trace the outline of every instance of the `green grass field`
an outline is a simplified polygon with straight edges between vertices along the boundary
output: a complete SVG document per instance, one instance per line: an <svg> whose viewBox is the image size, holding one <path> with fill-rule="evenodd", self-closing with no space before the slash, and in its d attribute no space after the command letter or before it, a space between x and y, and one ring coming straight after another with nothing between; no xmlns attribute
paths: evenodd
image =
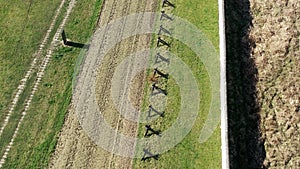
<svg viewBox="0 0 300 169"><path fill-rule="evenodd" d="M182 59L191 69L198 83L201 101L200 102L200 111L193 127L189 134L183 139L183 141L167 152L160 155L159 160L152 159L144 162L139 159L135 159L133 168L197 168L221 168L221 143L220 128L218 127L208 141L201 144L198 142L201 131L207 117L210 106L211 93L210 80L204 65L196 54L192 52L190 48L179 41L169 38L168 41L171 42L172 46L170 51ZM204 32L217 50L219 41L218 34L218 3L216 0L212 1L205 0L188 2L181 0L173 0L176 8L172 10L173 14L187 20L199 28L203 32ZM150 123L151 127L163 131L169 128L176 119L180 108L180 89L173 78L171 77L168 81L164 80L166 84L168 93L168 102L165 111L165 117L156 119L156 120ZM149 104L150 85L148 82L145 87L146 93L142 108L146 110ZM145 132L144 124L140 124L138 132L138 137L143 137ZM158 38L155 35L153 39Z"/></svg>
<svg viewBox="0 0 300 169"><path fill-rule="evenodd" d="M56 8L60 5L60 0L46 1L35 1L31 3L31 1L22 1L16 0L10 1L0 0L0 28L1 26L0 35L0 55L1 59L0 66L0 124L2 124L4 119L5 114L8 110L13 97L13 94L19 84L20 80L24 77L26 72L29 68L34 54L38 49L40 43L50 25L52 16L54 15Z"/></svg>
<svg viewBox="0 0 300 169"><path fill-rule="evenodd" d="M22 124L17 137L5 163L4 168L45 168L48 164L51 154L54 150L57 140L57 135L61 128L70 102L72 91L72 81L74 66L81 49L65 47L59 47L54 53L50 63L47 68L44 76L38 90L35 94L27 114ZM41 40L50 24L49 18L51 19L55 10L59 4L59 1L53 1L33 2L32 9L28 20L33 22L31 27L28 22L25 26L25 32L21 33L22 27L18 27L25 22L21 16L25 11L25 4L21 7L22 3L13 1L1 2L1 5L6 3L7 11L2 13L3 17L0 24L9 24L6 20L19 18L13 15L11 19L5 14L10 12L13 8L20 13L19 20L10 24L17 24L8 26L11 29L1 32L4 36L0 37L10 44L1 45L1 60L3 56L3 62L1 62L1 78L3 78L0 83L2 88L0 104L6 106L0 106L1 112L1 119L3 119L3 115L12 99L11 97L24 73L28 68L32 59L32 54L36 51ZM77 2L65 27L68 36L71 40L76 42L85 43L93 32L101 6L101 0L89 0ZM14 113L0 140L1 144L1 153L7 144L20 116L18 113ZM29 84L20 99L21 100L16 107L16 112L22 112L22 101L27 98L34 80L34 76L29 79ZM13 39L12 32L18 33L19 37L25 37L16 41ZM65 9L58 20L57 27L65 13ZM12 50L21 45L16 51ZM50 38L51 40L55 32L55 30ZM16 3L14 7L13 2Z"/></svg>
<svg viewBox="0 0 300 169"><path fill-rule="evenodd" d="M4 50L12 50L12 45L17 45L16 52L22 51L27 54L20 60L13 57L7 58L5 59L11 59L15 64L19 64L21 66L15 67L17 70L12 67L12 70L0 72L3 73L8 73L11 71L15 71L14 74L16 76L11 77L13 81L11 82L14 84L19 85L20 81L19 76L21 77L25 75L26 71L28 71L24 69L29 69L30 64L33 59L33 55L38 49L39 45L44 37L46 32L49 27L52 21L47 18L53 18L54 13L56 9L61 3L57 0L56 6L50 7L50 8L46 6L50 5L55 5L49 2L42 3L38 2L33 2L28 13L28 20L24 23L13 23L17 24L8 31L13 31L23 24L25 24L23 32L19 32L20 37L24 36L25 40L16 41L15 44L7 44L7 48ZM23 92L20 96L19 100L9 120L9 122L3 132L3 134L0 138L0 145L0 155L2 156L7 145L10 141L19 121L21 117L21 113L23 112L25 103L29 96L32 90L37 75L36 75L38 67L36 66L33 70L32 74L29 78L27 82L26 86ZM66 3L62 9L53 30L56 30L63 18L66 8ZM29 33L25 30L33 32L36 31L36 35L40 35L38 42L34 42L35 38L29 38L21 33ZM11 90L12 92L16 92L16 87L13 85L5 85L8 86L0 89L1 90ZM2 119L0 120L4 120L4 115L7 114L9 105L12 100L7 99L8 105L5 105L7 109L1 112ZM49 40L46 44L46 46L50 46L50 42L54 35L55 31L52 31L50 35ZM42 51L44 55L43 55L38 58L38 63L40 63L45 55L46 51L45 49ZM35 24L38 19L43 19L44 25ZM53 12L51 15L43 11L47 11L46 8L51 10L47 12ZM18 11L21 12L24 8L18 8ZM8 39L12 37L9 36L4 36ZM34 26L25 27L30 24ZM19 53L15 56L21 56ZM3 78L8 78L4 76L0 76ZM27 40L26 42L26 38L31 40ZM26 62L22 62L26 59ZM10 97L13 97L12 93ZM10 75L5 74L9 77ZM2 124L3 121L1 121L1 126ZM8 64L4 66L9 66ZM46 25L46 21L48 22ZM32 50L35 49L36 51Z"/></svg>

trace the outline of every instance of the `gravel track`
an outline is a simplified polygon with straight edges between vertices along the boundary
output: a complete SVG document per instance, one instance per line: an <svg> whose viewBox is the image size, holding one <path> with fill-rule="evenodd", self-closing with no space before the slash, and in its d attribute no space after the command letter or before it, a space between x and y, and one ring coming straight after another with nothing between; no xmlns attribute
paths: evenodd
<svg viewBox="0 0 300 169"><path fill-rule="evenodd" d="M71 105L62 130L60 136L56 149L49 164L49 168L131 168L132 163L132 159L122 157L109 153L93 143L84 132L79 123L74 111L74 104L76 101L72 100L73 104ZM122 118L120 114L114 108L110 95L111 79L116 67L124 58L138 50L149 48L151 35L141 35L139 36L131 37L122 41L109 51L105 57L101 58L101 65L97 65L84 61L84 64L89 64L89 66L97 66L93 69L98 71L97 80L97 101L99 105L101 113L105 118L117 131L134 137L137 131L137 124ZM104 2L98 23L100 28L108 23L120 17L139 12L148 11L156 11L157 6L156 2L144 0L132 0L128 1L124 0L105 1ZM137 86L136 91L131 91L136 97L132 102L139 107L142 96L144 75L140 75L136 81L138 82L132 85ZM124 72L129 76L134 68L134 60ZM118 28L119 32L114 35L121 39L122 33L122 28ZM99 43L99 49L106 44L105 40L113 37L104 37L105 41ZM84 71L80 73L82 77L89 78L88 73ZM116 143L118 142L115 138L112 143ZM75 91L77 92L84 93L84 91ZM124 88L128 88L130 86L124 86Z"/></svg>

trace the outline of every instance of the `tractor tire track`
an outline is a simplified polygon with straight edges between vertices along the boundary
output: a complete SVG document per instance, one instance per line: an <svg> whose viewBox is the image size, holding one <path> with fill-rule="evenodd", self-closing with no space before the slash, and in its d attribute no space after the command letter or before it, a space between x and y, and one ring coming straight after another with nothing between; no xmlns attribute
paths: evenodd
<svg viewBox="0 0 300 169"><path fill-rule="evenodd" d="M41 81L44 74L45 70L47 66L50 61L52 55L52 51L54 50L56 45L59 41L60 34L74 6L75 6L76 0L71 0L65 16L63 20L55 34L53 39L51 42L50 48L48 50L46 56L43 60L41 65L40 65L36 80L32 89L31 93L29 97L26 101L24 110L21 115L21 117L16 128L12 138L10 141L9 145L6 148L4 154L1 159L0 164L0 168L2 168L3 164L4 164L8 154L10 151L10 150L14 143L15 138L16 138L20 127L26 115L30 105L32 101L32 99L35 93L38 89L38 87ZM37 57L36 56L33 63L36 64ZM31 71L33 70L29 70L29 73L33 72ZM28 79L29 76L26 78L26 75L25 78L26 79ZM49 35L50 33L52 31L49 31Z"/></svg>

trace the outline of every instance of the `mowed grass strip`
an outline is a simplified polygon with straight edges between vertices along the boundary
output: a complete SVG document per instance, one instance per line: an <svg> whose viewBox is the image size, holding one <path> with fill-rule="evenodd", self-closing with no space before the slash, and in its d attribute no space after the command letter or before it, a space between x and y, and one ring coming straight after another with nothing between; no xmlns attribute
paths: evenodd
<svg viewBox="0 0 300 169"><path fill-rule="evenodd" d="M33 98L31 105L19 131L18 135L6 161L3 168L43 168L47 167L50 158L58 139L58 134L63 124L66 112L67 112L71 98L72 92L72 81L74 66L81 49L77 48L63 47L61 46L55 51L43 77L38 90ZM65 28L68 38L75 42L85 43L92 33L93 33L102 2L99 0L78 1L73 10Z"/></svg>
<svg viewBox="0 0 300 169"><path fill-rule="evenodd" d="M205 143L199 144L199 138L202 127L203 127L209 111L211 98L211 90L209 77L205 67L198 56L192 52L190 48L179 41L165 37L166 41L171 42L171 52L182 59L191 69L198 83L200 94L200 111L193 127L189 134L184 138L182 142L177 145L172 149L165 153L161 154L158 160L152 159L144 161L135 158L133 168L174 168L178 169L185 168L214 168L221 168L221 147L220 128L218 127L212 136ZM187 20L199 28L203 32L204 32L219 52L218 45L219 40L218 35L218 2L215 0L211 1L205 0L200 0L189 2L182 0L174 0L172 1L176 6L176 8L171 10L173 14ZM176 119L180 109L180 89L173 78L171 77L166 83L168 94L168 102L165 111L165 117L157 119L149 124L155 129L164 131L170 127ZM143 109L147 109L150 92L150 84L148 81L145 88L146 94L143 106ZM145 130L144 124L139 124L138 137L143 137ZM154 44L151 46L156 45L156 41L157 36L154 36ZM149 76L151 71L147 71Z"/></svg>
<svg viewBox="0 0 300 169"><path fill-rule="evenodd" d="M56 10L62 0L30 1L14 0L8 1L4 0L0 0L0 51L0 122L2 126L5 115L8 111L20 80L25 76L27 70L28 70L33 59L33 55L38 49L41 42L45 35L47 30L49 27Z"/></svg>

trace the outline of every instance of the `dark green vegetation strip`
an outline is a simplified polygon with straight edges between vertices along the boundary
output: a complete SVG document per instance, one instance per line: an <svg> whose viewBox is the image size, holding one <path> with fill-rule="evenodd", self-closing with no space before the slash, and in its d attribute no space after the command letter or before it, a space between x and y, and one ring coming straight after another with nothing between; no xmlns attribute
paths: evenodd
<svg viewBox="0 0 300 169"><path fill-rule="evenodd" d="M67 112L71 98L72 92L72 78L75 62L79 54L81 49L77 48L63 47L59 47L54 53L50 63L47 68L44 76L38 90L33 99L27 114L22 124L17 137L6 162L3 168L45 168L48 164L51 155L55 148L58 138L58 134L63 124L66 112ZM101 4L101 0L78 1L73 10L65 28L68 38L75 42L81 43L85 43L92 33L95 27ZM33 43L35 43L33 52L38 48L39 39ZM47 9L42 10L42 14L53 6L47 4ZM24 37L30 37L30 34L24 34ZM23 62L19 61L18 63L23 66ZM45 22L50 22L48 18ZM40 34L42 37L45 32Z"/></svg>
<svg viewBox="0 0 300 169"><path fill-rule="evenodd" d="M171 42L171 52L175 54L183 60L191 69L198 83L200 94L200 111L197 119L190 133L185 137L183 141L167 152L160 155L159 160L151 159L144 162L139 159L135 159L133 168L221 168L221 145L220 130L219 126L207 142L201 144L198 142L200 133L209 112L211 95L210 80L207 71L199 58L193 53L189 47L176 40L164 37L169 42ZM212 42L219 52L218 45L219 41L218 34L218 4L217 0L210 1L208 0L195 1L173 0L176 7L175 9L171 10L174 15L181 17L192 23L205 33ZM180 108L180 90L173 78L170 78L166 83L168 94L168 102L165 111L165 118L160 118L150 123L151 127L164 131L170 127L176 119ZM148 107L148 103L150 90L150 85L148 81L145 87L146 94L144 102L142 107L145 109ZM144 124L140 124L138 131L138 137L143 137L145 130ZM157 36L154 36L155 41L153 45L156 45L156 41Z"/></svg>

